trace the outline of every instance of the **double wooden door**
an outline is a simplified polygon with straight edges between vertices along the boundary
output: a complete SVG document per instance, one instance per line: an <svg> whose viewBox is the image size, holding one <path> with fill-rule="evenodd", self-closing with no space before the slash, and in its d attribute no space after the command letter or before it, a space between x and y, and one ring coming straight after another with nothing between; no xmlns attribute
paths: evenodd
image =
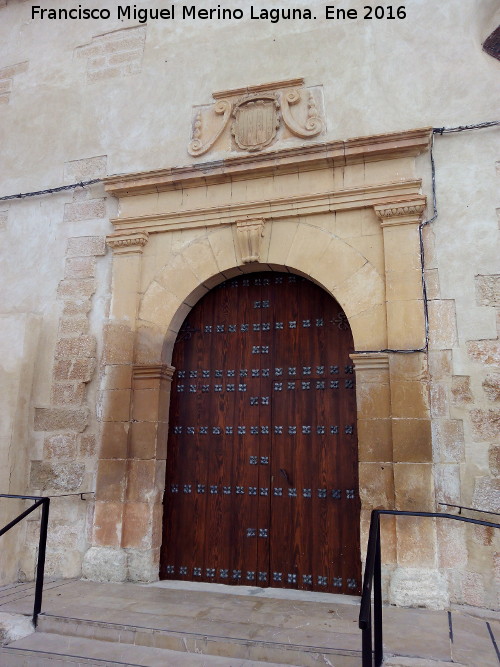
<svg viewBox="0 0 500 667"><path fill-rule="evenodd" d="M259 273L228 280L210 292L194 307L180 330L171 363L176 369L172 385L160 578L291 588L355 594L360 592L359 514L355 394L353 367L348 354L353 351L352 337L346 317L338 304L320 288L299 276L280 273Z"/></svg>

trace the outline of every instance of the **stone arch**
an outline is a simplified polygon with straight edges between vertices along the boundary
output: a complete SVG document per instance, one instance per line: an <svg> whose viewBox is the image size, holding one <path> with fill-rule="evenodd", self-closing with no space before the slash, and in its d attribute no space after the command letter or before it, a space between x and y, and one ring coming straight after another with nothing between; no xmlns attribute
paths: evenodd
<svg viewBox="0 0 500 667"><path fill-rule="evenodd" d="M266 223L260 262L242 263L237 254L232 226L220 227L185 245L155 276L140 299L137 335L138 360L142 363L169 363L175 338L182 323L192 307L207 291L219 283L239 273L266 270L288 270L309 278L335 298L342 307L351 325L356 350L380 349L386 345L385 298L385 281L370 261L346 241L321 228L302 222L293 221L287 234L288 221L274 221Z"/></svg>

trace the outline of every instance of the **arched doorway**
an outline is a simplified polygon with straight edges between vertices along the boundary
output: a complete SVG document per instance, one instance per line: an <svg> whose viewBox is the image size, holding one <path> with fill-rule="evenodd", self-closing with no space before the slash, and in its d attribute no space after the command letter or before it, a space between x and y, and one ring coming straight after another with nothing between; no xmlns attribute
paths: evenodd
<svg viewBox="0 0 500 667"><path fill-rule="evenodd" d="M176 370L172 385L160 578L292 588L355 594L360 592L359 509L355 394L353 369L349 356L354 347L347 318L334 299L314 284L293 274L269 272L244 275L224 282L200 300L183 323L175 345L172 362Z"/></svg>

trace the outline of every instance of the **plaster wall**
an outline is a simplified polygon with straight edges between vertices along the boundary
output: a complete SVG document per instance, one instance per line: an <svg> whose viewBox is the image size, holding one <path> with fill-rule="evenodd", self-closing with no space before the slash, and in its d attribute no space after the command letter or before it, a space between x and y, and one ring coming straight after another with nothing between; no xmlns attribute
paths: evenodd
<svg viewBox="0 0 500 667"><path fill-rule="evenodd" d="M436 3L430 0L409 0L405 21L323 20L323 2L307 3L319 16L315 22L220 21L206 22L69 21L65 23L30 18L30 2L0 1L0 195L27 192L109 175L221 160L228 155L216 145L208 155L195 159L187 153L195 105L210 104L212 92L302 75L310 86L320 86L326 127L321 142L428 126L452 126L494 119L498 108L497 83L499 63L481 51L481 43L498 22L494 0ZM4 492L74 493L95 490L100 442L112 442L103 415L106 371L117 349L102 334L108 319L112 290L111 257L103 245L119 203L99 185L30 199L0 201L0 258L2 269L2 361L6 373L0 456L15 473L1 486ZM434 501L498 510L498 307L498 171L498 132L492 129L435 137L438 218L425 232L430 331L428 370L433 472L431 490ZM500 550L493 535L444 527L432 531L433 550L429 557L417 551L421 566L440 569L444 599L490 606L497 605L494 578ZM53 500L48 563L50 575L79 576L83 555L94 538L93 502L77 498ZM192 189L169 195L172 211L265 197L283 185L283 193L324 186L308 178L288 177ZM307 217L307 227L346 239L385 280L379 221L373 212L354 211ZM156 236L145 247L137 293L146 295L168 255L175 256L201 233L186 229ZM2 573L3 581L33 576L37 521L28 521L26 546ZM425 152L412 167L407 160L390 166L394 178L423 178L422 191L431 199L429 156ZM335 169L328 176L332 190L373 182L370 164L353 169ZM120 217L165 210L163 195L122 198ZM144 342L134 363L150 363L149 344L154 346L164 331ZM385 492L365 499L365 509L390 502ZM137 305L123 304L125 319L135 320ZM134 572L148 567L132 554ZM394 591L405 588L401 567ZM128 392L132 381L121 378L119 388ZM388 558L390 571L398 558L394 550ZM276 236L287 221L273 222ZM409 461L395 459L402 474ZM10 548L15 553L20 537L13 537ZM407 579L409 590L415 575L409 568ZM267 230L263 240L269 249L272 239ZM201 295L193 282L192 301ZM65 7L68 3L53 1L51 8ZM286 243L291 229L287 227L280 243ZM248 3L235 1L231 6L248 8ZM80 359L78 368L63 363ZM296 145L286 139L277 148ZM119 280L131 280L128 268ZM92 6L113 7L99 0ZM350 2L360 10L365 2Z"/></svg>

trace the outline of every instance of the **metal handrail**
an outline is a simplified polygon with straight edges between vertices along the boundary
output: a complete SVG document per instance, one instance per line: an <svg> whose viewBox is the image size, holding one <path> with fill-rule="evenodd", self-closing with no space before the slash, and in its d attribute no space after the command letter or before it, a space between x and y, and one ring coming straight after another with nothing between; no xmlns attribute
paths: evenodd
<svg viewBox="0 0 500 667"><path fill-rule="evenodd" d="M383 660L383 628L381 570L380 516L387 515L438 518L443 518L495 528L500 528L500 524L444 513L418 512L390 510L372 510L371 517L368 544L363 582L359 621L359 627L362 631L362 667L381 667ZM373 624L372 621L372 587L374 592L373 607Z"/></svg>
<svg viewBox="0 0 500 667"><path fill-rule="evenodd" d="M0 498L5 498L23 500L33 500L34 504L29 508L20 514L13 520L0 529L0 537L40 506L42 506L40 530L35 589L35 596L32 619L35 629L37 625L38 616L41 610L44 576L47 534L50 499L51 498L47 497L6 494L0 494Z"/></svg>

